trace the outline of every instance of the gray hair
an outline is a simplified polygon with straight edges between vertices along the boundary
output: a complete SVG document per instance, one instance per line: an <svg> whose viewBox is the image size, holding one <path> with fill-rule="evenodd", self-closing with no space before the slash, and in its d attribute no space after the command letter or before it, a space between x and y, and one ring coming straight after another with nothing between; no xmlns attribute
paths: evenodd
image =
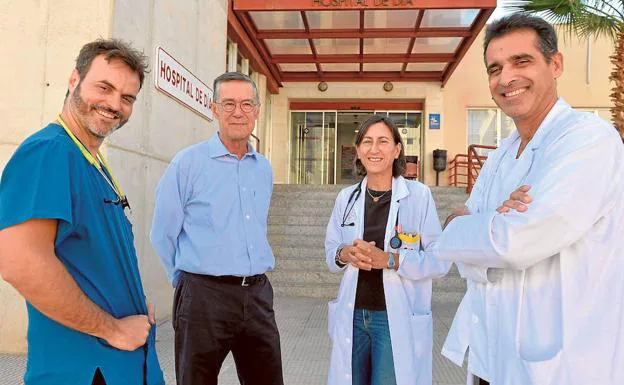
<svg viewBox="0 0 624 385"><path fill-rule="evenodd" d="M483 48L484 62L487 49L492 40L518 30L525 29L533 30L537 34L538 40L538 48L543 55L547 63L550 63L552 58L558 51L558 42L556 33L552 25L542 18L524 13L515 13L504 17L492 23L487 27L485 35Z"/></svg>
<svg viewBox="0 0 624 385"><path fill-rule="evenodd" d="M213 100L219 100L219 89L221 84L225 82L234 81L240 81L245 82L251 84L253 89L254 95L254 100L256 103L260 103L259 93L256 85L254 81L248 76L244 74L237 72L226 72L214 79L213 86L214 93Z"/></svg>

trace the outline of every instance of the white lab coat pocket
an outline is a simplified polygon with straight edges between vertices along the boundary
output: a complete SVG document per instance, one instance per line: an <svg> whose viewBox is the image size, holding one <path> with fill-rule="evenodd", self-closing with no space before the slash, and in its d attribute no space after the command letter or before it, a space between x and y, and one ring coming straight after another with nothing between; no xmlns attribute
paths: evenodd
<svg viewBox="0 0 624 385"><path fill-rule="evenodd" d="M554 379L558 376L557 372L561 365L561 357L562 353L560 350L555 356L547 360L535 361L528 360L523 357L521 357L523 364L532 384L541 384L548 385L561 383L557 380Z"/></svg>
<svg viewBox="0 0 624 385"><path fill-rule="evenodd" d="M422 314L413 314L410 315L410 320L412 332L415 357L417 359L431 355L432 349L432 313Z"/></svg>
<svg viewBox="0 0 624 385"><path fill-rule="evenodd" d="M331 339L333 340L334 333L336 322L338 308L339 304L337 299L328 302L328 333Z"/></svg>

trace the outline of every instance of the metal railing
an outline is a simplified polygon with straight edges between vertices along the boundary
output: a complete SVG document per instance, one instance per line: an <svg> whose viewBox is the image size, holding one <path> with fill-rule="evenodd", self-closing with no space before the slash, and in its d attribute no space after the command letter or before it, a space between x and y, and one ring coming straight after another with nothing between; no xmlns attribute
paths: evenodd
<svg viewBox="0 0 624 385"><path fill-rule="evenodd" d="M256 144L255 148L256 152L261 152L260 145L260 141L259 137L258 137L252 133L251 135L251 139L252 138L255 140Z"/></svg>
<svg viewBox="0 0 624 385"><path fill-rule="evenodd" d="M472 144L474 145L469 145L467 154L457 154L449 163L448 184L455 187L466 186L466 192L470 193L487 157L486 155L479 155L476 149L486 149L491 150L496 149L496 146L478 145Z"/></svg>

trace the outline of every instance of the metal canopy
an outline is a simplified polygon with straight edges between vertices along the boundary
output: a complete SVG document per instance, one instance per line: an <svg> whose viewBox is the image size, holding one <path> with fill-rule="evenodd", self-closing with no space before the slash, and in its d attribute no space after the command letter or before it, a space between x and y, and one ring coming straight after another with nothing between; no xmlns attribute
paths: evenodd
<svg viewBox="0 0 624 385"><path fill-rule="evenodd" d="M495 8L497 0L232 0L231 11L248 36L273 79L276 83L302 81L408 81L446 83Z"/></svg>

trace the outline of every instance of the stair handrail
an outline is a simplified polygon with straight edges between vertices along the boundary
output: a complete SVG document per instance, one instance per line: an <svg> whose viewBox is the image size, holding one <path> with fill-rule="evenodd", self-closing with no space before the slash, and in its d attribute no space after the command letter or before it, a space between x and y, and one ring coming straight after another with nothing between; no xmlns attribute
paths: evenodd
<svg viewBox="0 0 624 385"><path fill-rule="evenodd" d="M467 173L460 173L460 167L467 168L467 160L468 154L456 154L454 158L448 163L448 167L449 171L448 174L448 185L456 187L461 183L462 185L466 183L459 180L458 179L459 176L467 177Z"/></svg>
<svg viewBox="0 0 624 385"><path fill-rule="evenodd" d="M455 187L468 186L468 154L456 154L454 158L447 164L449 164L448 169L449 169L448 176L448 184ZM479 164L476 158L472 160L474 167L479 167ZM484 156L479 157L483 160L487 158ZM463 177L463 180L460 180L459 177Z"/></svg>
<svg viewBox="0 0 624 385"><path fill-rule="evenodd" d="M260 145L260 138L252 133L250 136L255 140L256 144L255 148L256 152L261 152Z"/></svg>
<svg viewBox="0 0 624 385"><path fill-rule="evenodd" d="M488 157L485 155L480 155L477 153L477 149L486 149L493 150L497 148L496 146L486 145L472 144L468 146L468 173L467 171L468 176L466 192L469 193L471 192L475 182L485 161Z"/></svg>

